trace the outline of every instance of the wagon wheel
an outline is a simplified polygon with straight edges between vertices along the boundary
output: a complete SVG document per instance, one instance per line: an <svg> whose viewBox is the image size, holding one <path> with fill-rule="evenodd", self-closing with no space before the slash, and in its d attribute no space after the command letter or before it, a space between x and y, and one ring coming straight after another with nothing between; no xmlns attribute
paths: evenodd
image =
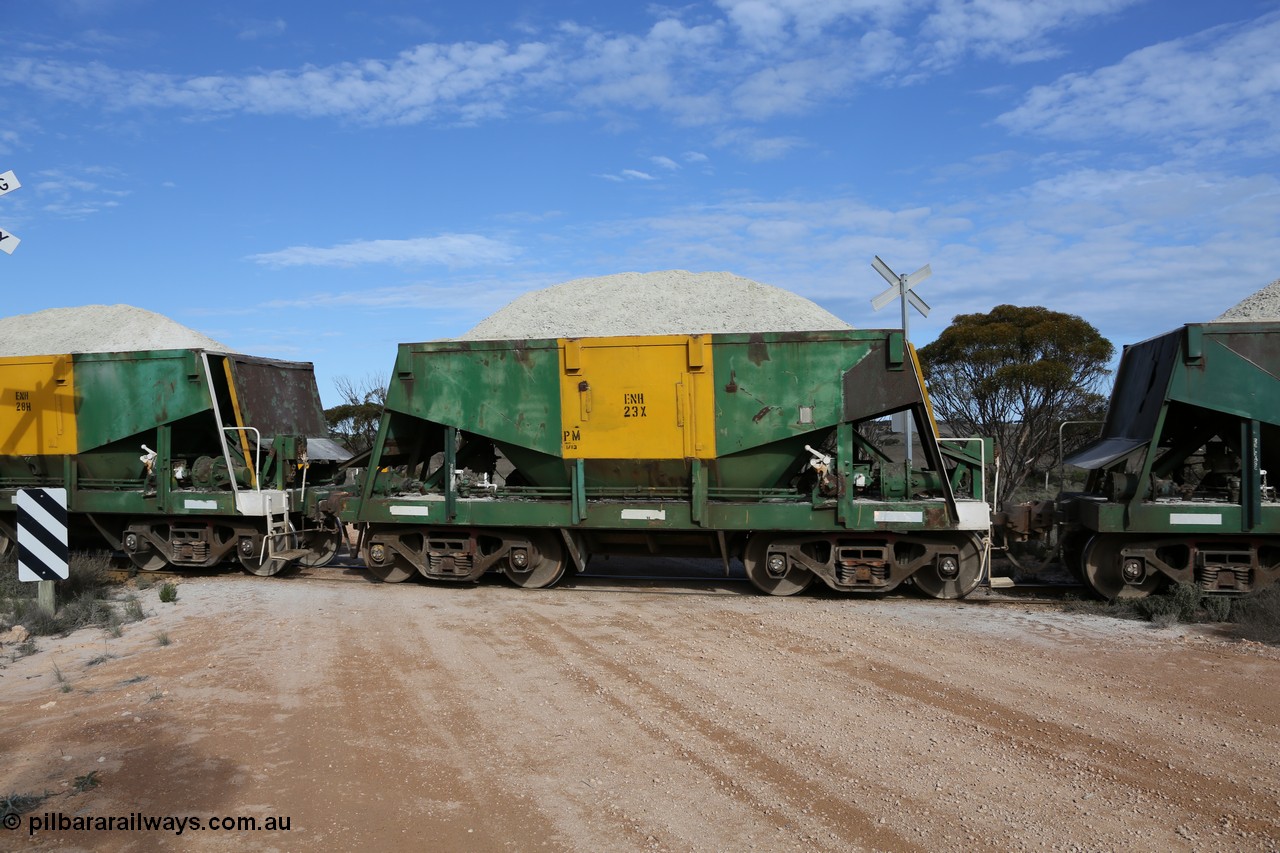
<svg viewBox="0 0 1280 853"><path fill-rule="evenodd" d="M168 566L168 562L163 556L153 552L146 553L130 553L129 557L134 566L138 569L142 571L152 572L162 570Z"/></svg>
<svg viewBox="0 0 1280 853"><path fill-rule="evenodd" d="M527 550L514 550L507 560L503 570L508 579L518 587L531 589L547 588L558 582L564 575L568 561L563 547L558 540L555 531L530 531L528 537L531 547ZM521 559L525 560L523 565L517 564Z"/></svg>
<svg viewBox="0 0 1280 853"><path fill-rule="evenodd" d="M274 558L267 558L261 549L261 545L255 548L252 539L244 539L237 549L237 555L242 568L248 573L262 577L268 577L278 575L288 564L289 560Z"/></svg>
<svg viewBox="0 0 1280 853"><path fill-rule="evenodd" d="M1084 547L1088 542L1087 536L1081 532L1064 533L1060 543L1060 551L1059 560L1062 565L1076 582L1084 583L1086 579L1082 561Z"/></svg>
<svg viewBox="0 0 1280 853"><path fill-rule="evenodd" d="M343 540L341 525L326 526L317 529L305 531L300 535L300 547L308 548L308 553L297 559L297 565L306 568L319 568L329 565L340 551Z"/></svg>
<svg viewBox="0 0 1280 853"><path fill-rule="evenodd" d="M1140 562L1123 560L1120 552L1126 543L1126 537L1110 534L1096 534L1088 543L1083 550L1082 563L1085 579L1096 593L1107 600L1143 598L1147 596L1159 585L1161 578L1160 573L1147 568L1144 575L1139 575L1143 568ZM1130 575L1134 582L1126 582L1126 575Z"/></svg>
<svg viewBox="0 0 1280 853"><path fill-rule="evenodd" d="M142 571L150 572L162 570L169 565L168 560L161 554L153 550L141 551L136 550L138 533L130 531L125 531L122 542L125 547L127 555L135 567Z"/></svg>
<svg viewBox="0 0 1280 853"><path fill-rule="evenodd" d="M371 543L362 535L360 554L361 561L372 576L385 583L401 583L417 573L417 569L412 562L385 543L379 542ZM373 560L372 555L377 555L380 560Z"/></svg>
<svg viewBox="0 0 1280 853"><path fill-rule="evenodd" d="M400 554L393 554L390 561L381 565L375 565L366 560L365 562L369 572L380 581L386 583L402 583L415 575L417 571L415 566Z"/></svg>
<svg viewBox="0 0 1280 853"><path fill-rule="evenodd" d="M243 569L250 574L262 577L268 577L277 575L288 565L288 561L283 559L266 559L260 560L257 552L250 556L240 554L239 558Z"/></svg>
<svg viewBox="0 0 1280 853"><path fill-rule="evenodd" d="M804 591L812 583L814 576L809 570L794 565L782 554L769 555L770 540L756 535L749 540L743 555L743 563L749 580L759 590L770 595L779 596L790 596Z"/></svg>
<svg viewBox="0 0 1280 853"><path fill-rule="evenodd" d="M0 559L7 557L13 548L14 542L12 538L6 533L0 530Z"/></svg>
<svg viewBox="0 0 1280 853"><path fill-rule="evenodd" d="M931 563L916 571L911 577L916 587L926 594L937 599L957 599L965 597L977 587L982 575L982 542L976 537L964 537L957 554L943 554Z"/></svg>

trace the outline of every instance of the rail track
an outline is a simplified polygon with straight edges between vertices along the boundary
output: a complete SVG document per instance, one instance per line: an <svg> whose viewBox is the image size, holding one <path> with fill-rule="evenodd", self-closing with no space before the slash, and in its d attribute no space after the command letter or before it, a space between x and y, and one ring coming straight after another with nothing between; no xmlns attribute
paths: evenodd
<svg viewBox="0 0 1280 853"><path fill-rule="evenodd" d="M565 578L549 594L595 593L715 596L754 596L759 594L740 567L735 565L727 575L719 561L666 559L661 561L613 558L607 565ZM931 601L941 605L973 604L994 605L1059 605L1075 597L1088 596L1089 590L1081 584L1061 583L1023 583L1012 586L999 585L1002 578L997 577L995 586L985 582L963 600L937 600L903 589L873 598L877 600ZM377 584L381 582L352 557L342 556L326 567L294 568L265 583L302 582ZM238 563L228 563L223 566L207 569L160 570L141 573L130 565L110 569L111 579L120 582L143 576L158 581L170 578L205 577L239 572ZM811 597L857 601L861 596L843 594L815 587L805 594ZM505 584L504 578L496 575L482 579L481 584ZM122 556L115 562L128 563Z"/></svg>

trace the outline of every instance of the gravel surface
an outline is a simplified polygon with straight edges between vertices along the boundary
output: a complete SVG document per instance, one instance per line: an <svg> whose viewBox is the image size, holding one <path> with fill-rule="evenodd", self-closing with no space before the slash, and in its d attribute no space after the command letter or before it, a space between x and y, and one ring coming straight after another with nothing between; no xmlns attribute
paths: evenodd
<svg viewBox="0 0 1280 853"><path fill-rule="evenodd" d="M0 319L0 356L17 356L90 352L121 352L168 349L205 349L223 352L235 352L224 345L162 315L132 306L117 304L57 308Z"/></svg>
<svg viewBox="0 0 1280 853"><path fill-rule="evenodd" d="M575 280L523 295L489 317L458 339L468 340L751 332L820 331L852 328L848 324L812 302L789 291L724 272L696 272L669 270L645 273L632 272Z"/></svg>
<svg viewBox="0 0 1280 853"><path fill-rule="evenodd" d="M368 583L353 569L344 580L210 576L181 580L176 603L160 604L154 587L139 594L148 618L113 639L93 630L40 640L37 655L0 660L0 793L50 794L33 814L290 817L290 831L89 832L0 831L0 849L145 850L616 851L1280 850L1279 653L1271 647L1220 639L1205 627L1156 630L1147 624L1040 608L814 594L778 600L741 591L742 583L576 582L565 588L533 592L486 580L478 586ZM75 790L91 772L95 785Z"/></svg>
<svg viewBox="0 0 1280 853"><path fill-rule="evenodd" d="M1280 321L1280 278L1248 297L1216 318L1215 322Z"/></svg>

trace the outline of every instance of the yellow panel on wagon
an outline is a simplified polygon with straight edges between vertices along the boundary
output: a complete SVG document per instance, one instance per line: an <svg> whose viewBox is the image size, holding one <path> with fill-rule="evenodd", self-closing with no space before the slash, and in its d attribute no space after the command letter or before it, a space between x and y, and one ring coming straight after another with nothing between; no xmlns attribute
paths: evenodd
<svg viewBox="0 0 1280 853"><path fill-rule="evenodd" d="M33 456L73 454L77 452L77 439L72 359L71 355L0 357L0 454Z"/></svg>
<svg viewBox="0 0 1280 853"><path fill-rule="evenodd" d="M633 336L560 340L561 370L562 452L565 458L600 459L648 459L715 458L714 384L709 335L684 336Z"/></svg>

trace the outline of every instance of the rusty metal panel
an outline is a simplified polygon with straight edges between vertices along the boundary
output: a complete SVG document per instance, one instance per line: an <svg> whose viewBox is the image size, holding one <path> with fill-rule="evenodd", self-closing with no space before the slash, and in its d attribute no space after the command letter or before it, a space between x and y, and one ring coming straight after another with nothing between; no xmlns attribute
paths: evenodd
<svg viewBox="0 0 1280 853"><path fill-rule="evenodd" d="M264 438L279 435L327 436L328 430L311 364L264 359L238 355L229 355L239 403L245 426L257 428Z"/></svg>

